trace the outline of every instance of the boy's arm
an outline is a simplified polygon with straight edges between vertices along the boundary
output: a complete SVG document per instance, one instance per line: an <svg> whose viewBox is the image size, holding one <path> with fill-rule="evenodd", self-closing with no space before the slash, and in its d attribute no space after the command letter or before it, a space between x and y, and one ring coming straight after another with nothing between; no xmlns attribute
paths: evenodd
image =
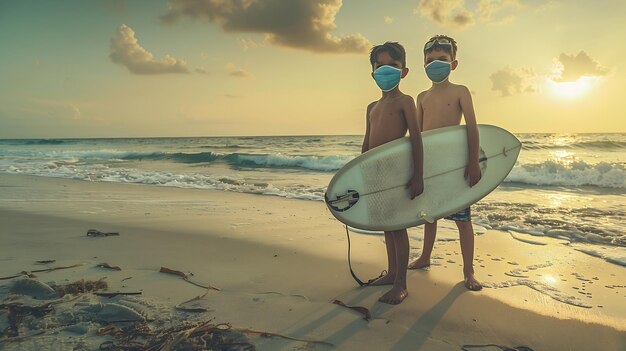
<svg viewBox="0 0 626 351"><path fill-rule="evenodd" d="M369 150L369 144L370 124L370 120L369 118L370 112L372 108L375 104L377 102L372 102L367 106L366 113L366 129L364 138L362 146L362 153L364 153Z"/></svg>
<svg viewBox="0 0 626 351"><path fill-rule="evenodd" d="M424 119L423 113L423 109L421 103L423 96L426 92L422 92L417 96L416 100L417 118L419 129L422 133L423 129L423 117Z"/></svg>
<svg viewBox="0 0 626 351"><path fill-rule="evenodd" d="M418 111L411 97L407 96L402 102L404 115L410 136L414 165L414 174L407 184L407 188L409 188L411 199L413 199L422 193L424 188L423 179L423 148L421 136L420 127L418 120Z"/></svg>
<svg viewBox="0 0 626 351"><path fill-rule="evenodd" d="M465 173L465 177L468 178L470 187L471 187L478 183L481 178L481 172L479 162L479 136L471 94L468 88L464 86L461 87L460 101L461 109L464 116L467 131L468 147L469 152L468 159L468 164Z"/></svg>

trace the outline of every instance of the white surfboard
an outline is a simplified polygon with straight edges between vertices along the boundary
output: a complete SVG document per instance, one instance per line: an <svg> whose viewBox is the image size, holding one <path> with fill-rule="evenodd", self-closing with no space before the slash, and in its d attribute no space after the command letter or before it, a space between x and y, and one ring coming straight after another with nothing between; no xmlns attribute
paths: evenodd
<svg viewBox="0 0 626 351"><path fill-rule="evenodd" d="M506 177L515 164L521 148L521 142L507 130L491 125L478 125L480 144L480 162L482 177L478 184L470 188L464 174L468 157L467 135L466 126L455 126L436 129L422 133L424 153L423 175L424 179L424 192L411 201L406 185L413 174L413 165L411 145L409 138L403 138L389 142L366 152L352 160L339 170L332 179L325 194L326 203L334 216L340 221L354 228L372 231L396 230L416 226L439 219L459 211L483 198L498 186Z"/></svg>

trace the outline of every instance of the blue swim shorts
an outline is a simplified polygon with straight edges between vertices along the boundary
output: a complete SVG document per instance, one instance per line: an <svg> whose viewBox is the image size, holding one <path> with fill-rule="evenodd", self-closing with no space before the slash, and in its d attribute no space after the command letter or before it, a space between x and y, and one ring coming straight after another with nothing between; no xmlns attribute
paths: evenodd
<svg viewBox="0 0 626 351"><path fill-rule="evenodd" d="M470 222L471 220L471 212L470 207L467 208L451 215L444 217L444 219L452 220L456 221L465 222Z"/></svg>

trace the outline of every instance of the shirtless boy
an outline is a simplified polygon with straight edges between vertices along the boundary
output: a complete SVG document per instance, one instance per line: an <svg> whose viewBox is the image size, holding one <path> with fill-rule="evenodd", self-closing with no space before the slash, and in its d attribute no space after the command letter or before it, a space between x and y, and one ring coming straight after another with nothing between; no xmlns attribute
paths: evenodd
<svg viewBox="0 0 626 351"><path fill-rule="evenodd" d="M470 186L474 186L482 178L479 163L479 138L471 95L468 87L451 83L448 78L451 71L455 70L458 64L456 59L457 49L456 42L452 38L441 35L437 35L429 40L424 47L424 64L427 76L433 83L430 89L420 93L417 97L417 114L421 131L425 131L448 126L459 125L463 115L467 129L469 155L465 174ZM463 259L464 282L467 289L478 291L482 288L481 284L475 279L473 267L474 235L470 214L470 207L444 219L455 220L460 236L460 243ZM430 266L430 258L435 240L437 228L437 222L425 224L423 250L421 256L409 265L409 269L424 268Z"/></svg>
<svg viewBox="0 0 626 351"><path fill-rule="evenodd" d="M399 88L400 80L406 76L409 70L406 66L406 56L404 48L396 42L386 42L385 44L374 46L371 51L370 60L372 67L372 76L382 91L382 98L367 105L366 120L366 130L362 148L364 152L388 142L405 136L408 130L410 134L414 164L414 176L406 183L411 200L423 192L423 178L422 173L423 156L421 136L418 123L416 107L412 97L401 92ZM369 285L385 285L394 284L390 290L380 297L379 301L391 304L399 304L408 296L406 280L409 250L408 236L406 229L385 232L385 240L388 258L388 268L387 273Z"/></svg>

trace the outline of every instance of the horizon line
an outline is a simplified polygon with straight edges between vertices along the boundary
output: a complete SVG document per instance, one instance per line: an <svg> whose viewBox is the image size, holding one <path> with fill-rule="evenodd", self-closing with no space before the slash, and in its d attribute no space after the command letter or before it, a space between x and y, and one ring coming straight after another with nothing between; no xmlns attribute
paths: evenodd
<svg viewBox="0 0 626 351"><path fill-rule="evenodd" d="M8 138L0 137L0 140L71 140L94 139L172 139L195 138L243 138L248 137L252 138L261 137L309 137L354 136L364 136L364 134L293 134L289 135L285 134L279 135L218 135L184 136L121 136L99 137L28 137ZM611 132L510 132L514 134L626 134L626 131L621 131L617 132L613 131Z"/></svg>

